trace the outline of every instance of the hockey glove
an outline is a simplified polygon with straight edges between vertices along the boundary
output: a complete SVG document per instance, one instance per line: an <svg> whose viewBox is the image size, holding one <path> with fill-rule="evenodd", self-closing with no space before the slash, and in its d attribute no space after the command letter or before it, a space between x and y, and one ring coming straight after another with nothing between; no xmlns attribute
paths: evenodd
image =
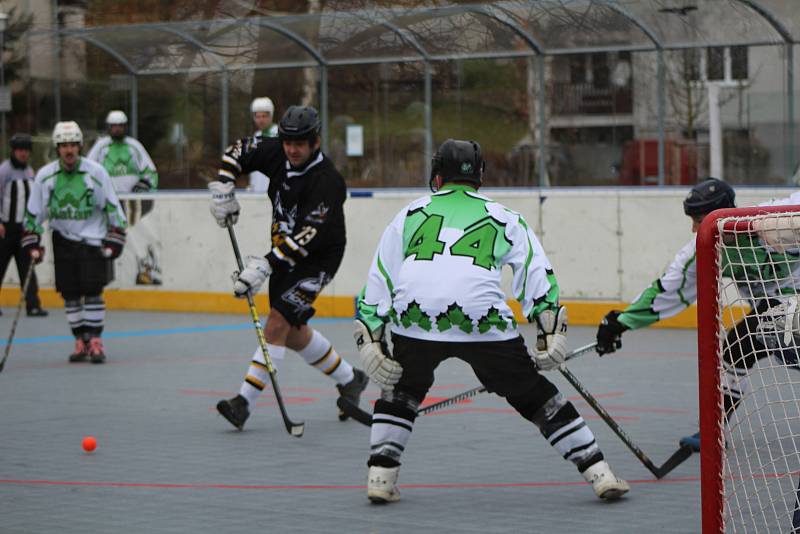
<svg viewBox="0 0 800 534"><path fill-rule="evenodd" d="M622 312L614 310L606 315L598 327L596 338L597 344L596 349L597 353L601 356L605 354L612 353L621 348L622 344L621 337L623 332L630 328L619 322L618 317Z"/></svg>
<svg viewBox="0 0 800 534"><path fill-rule="evenodd" d="M22 250L26 252L34 264L38 264L42 262L44 258L45 249L41 244L41 236L34 232L25 231L20 242Z"/></svg>
<svg viewBox="0 0 800 534"><path fill-rule="evenodd" d="M537 349L534 358L538 368L543 371L548 371L556 368L565 361L568 353L566 340L567 324L567 309L560 305L556 311L546 310L537 316L536 320L539 330L537 341Z"/></svg>
<svg viewBox="0 0 800 534"><path fill-rule="evenodd" d="M142 178L133 186L132 191L134 193L142 193L151 192L152 186L149 180Z"/></svg>
<svg viewBox="0 0 800 534"><path fill-rule="evenodd" d="M270 276L272 269L265 257L253 256L249 256L245 258L244 266L244 270L237 275L234 282L234 295L238 298L244 298L248 295L253 296L258 292L265 281Z"/></svg>
<svg viewBox="0 0 800 534"><path fill-rule="evenodd" d="M403 370L402 366L388 355L384 339L384 326L372 333L363 321L356 319L354 323L354 338L360 354L363 368L373 381L380 385L382 390L391 390L401 377Z"/></svg>
<svg viewBox="0 0 800 534"><path fill-rule="evenodd" d="M118 258L122 253L126 240L125 230L117 227L110 227L102 241L102 246L101 250L104 257L112 260Z"/></svg>
<svg viewBox="0 0 800 534"><path fill-rule="evenodd" d="M234 182L227 182L213 181L208 184L211 195L211 203L210 210L215 219L220 227L226 227L228 220L232 225L237 222L240 210L240 206L235 196L234 187Z"/></svg>

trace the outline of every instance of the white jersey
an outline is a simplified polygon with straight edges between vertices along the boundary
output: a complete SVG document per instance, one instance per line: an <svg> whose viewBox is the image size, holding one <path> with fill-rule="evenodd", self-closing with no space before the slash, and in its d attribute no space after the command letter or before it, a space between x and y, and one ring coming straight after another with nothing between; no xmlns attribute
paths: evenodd
<svg viewBox="0 0 800 534"><path fill-rule="evenodd" d="M158 187L158 176L155 165L147 151L139 141L126 135L122 140L115 140L109 136L103 136L98 139L85 157L102 164L112 179L115 189L119 193L126 193L131 192L135 184L141 180L149 182L152 190Z"/></svg>
<svg viewBox="0 0 800 534"><path fill-rule="evenodd" d="M529 321L544 310L557 308L559 290L550 264L538 240L519 214L479 194L472 187L448 184L438 192L415 201L398 213L383 234L369 272L367 284L358 301L359 316L372 331L385 322L392 321L391 332L419 339L442 341L467 342L509 340L519 336L516 321L501 288L501 269L506 264L513 269L513 291Z"/></svg>
<svg viewBox="0 0 800 534"><path fill-rule="evenodd" d="M57 231L68 239L99 247L109 227L126 228L127 222L111 180L103 166L86 158L80 158L75 170L69 173L62 168L60 160L53 161L40 169L34 179L26 213L25 230L41 234L43 230L42 223L49 219L51 229Z"/></svg>
<svg viewBox="0 0 800 534"><path fill-rule="evenodd" d="M748 234L737 236L737 247L722 247L721 260L723 277L735 274L734 279L738 281L737 290L742 298L754 302L761 298L796 292L796 288L800 288L800 250L780 252L768 248L757 236ZM667 268L663 275L638 295L632 304L628 306L618 318L621 323L632 329L645 327L660 320L671 317L681 312L697 299L696 236L687 243L681 248ZM765 202L759 205L764 206L800 204L800 191L787 198ZM765 264L773 265L776 269L785 271L765 280L758 271ZM748 285L748 279L754 283Z"/></svg>

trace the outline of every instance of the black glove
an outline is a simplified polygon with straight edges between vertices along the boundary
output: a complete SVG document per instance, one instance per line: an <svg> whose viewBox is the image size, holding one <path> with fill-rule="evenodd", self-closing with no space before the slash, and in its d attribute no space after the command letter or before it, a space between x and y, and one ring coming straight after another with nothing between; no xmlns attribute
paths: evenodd
<svg viewBox="0 0 800 534"><path fill-rule="evenodd" d="M112 260L118 258L122 253L126 239L125 230L117 227L110 227L102 241L102 252L103 256Z"/></svg>
<svg viewBox="0 0 800 534"><path fill-rule="evenodd" d="M621 337L622 333L630 328L618 321L618 317L622 312L615 310L608 313L599 325L596 337L597 344L596 349L597 353L601 356L608 353L613 353L622 346Z"/></svg>
<svg viewBox="0 0 800 534"><path fill-rule="evenodd" d="M41 237L38 233L25 231L20 242L21 248L31 259L34 265L43 262L45 249L41 244Z"/></svg>
<svg viewBox="0 0 800 534"><path fill-rule="evenodd" d="M142 178L133 186L132 191L134 193L143 193L150 192L152 188L151 184L147 179Z"/></svg>

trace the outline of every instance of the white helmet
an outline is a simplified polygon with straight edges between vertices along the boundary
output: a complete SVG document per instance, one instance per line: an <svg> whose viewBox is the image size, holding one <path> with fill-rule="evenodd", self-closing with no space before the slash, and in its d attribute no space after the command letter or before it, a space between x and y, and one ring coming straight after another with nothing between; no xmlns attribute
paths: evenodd
<svg viewBox="0 0 800 534"><path fill-rule="evenodd" d="M274 116L274 105L271 99L267 97L260 97L253 100L251 104L251 113L262 112L267 112Z"/></svg>
<svg viewBox="0 0 800 534"><path fill-rule="evenodd" d="M52 140L55 147L62 143L76 143L83 144L83 137L82 132L78 124L74 121L65 121L56 123L52 135Z"/></svg>
<svg viewBox="0 0 800 534"><path fill-rule="evenodd" d="M119 110L113 110L108 113L106 120L106 125L125 125L128 123L128 119L126 115L123 111Z"/></svg>

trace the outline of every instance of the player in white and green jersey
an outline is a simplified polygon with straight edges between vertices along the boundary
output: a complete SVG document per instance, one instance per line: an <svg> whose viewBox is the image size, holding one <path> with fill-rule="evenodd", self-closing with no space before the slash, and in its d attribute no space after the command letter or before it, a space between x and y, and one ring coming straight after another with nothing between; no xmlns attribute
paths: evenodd
<svg viewBox="0 0 800 534"><path fill-rule="evenodd" d="M136 139L127 135L128 116L121 110L113 110L108 113L106 120L108 135L100 137L93 145L86 157L101 164L108 171L117 194L150 192L158 189L159 177L154 163L144 146ZM131 233L129 244L130 252L135 256L137 269L135 283L142 285L161 285L161 272L158 255L157 237L153 228L146 225L139 225L137 231ZM129 199L121 202L131 227L137 225L153 208L153 199Z"/></svg>
<svg viewBox="0 0 800 534"><path fill-rule="evenodd" d="M256 130L251 138L250 148L253 149L265 138L274 138L278 137L278 125L273 123L274 111L274 105L272 101L269 97L257 97L251 103L250 109L253 122ZM248 191L263 193L267 192L270 179L267 175L259 171L252 171L249 175L249 182Z"/></svg>
<svg viewBox="0 0 800 534"><path fill-rule="evenodd" d="M487 389L505 398L521 415L532 422L564 458L573 462L602 499L616 499L628 491L628 485L612 473L585 421L551 382L537 371L556 368L566 357L566 309L559 305L559 289L551 266L537 238L519 214L476 192L482 182L484 164L477 142L447 140L434 156L431 187L435 194L416 200L398 213L383 234L371 266L366 287L359 297L355 337L367 372L384 390L376 403L371 425L368 496L373 502L391 502L400 498L396 485L402 453L408 443L419 406L434 381L434 369L449 356L468 362ZM502 266L512 267L514 293L529 321L537 323L540 332L534 357L529 353L500 285ZM383 343L386 324L392 330L393 356L388 355Z"/></svg>
<svg viewBox="0 0 800 534"><path fill-rule="evenodd" d="M69 357L70 362L89 361L102 364L106 359L101 339L104 324L105 306L102 295L103 289L113 278L113 259L120 255L124 245L127 222L108 173L101 165L80 156L80 150L83 140L82 132L74 121L56 123L53 133L53 141L58 154L58 159L42 167L35 176L27 206L22 246L36 263L42 260L45 251L41 243L44 221L48 220L52 235L56 289L64 299L67 319L76 341L76 349Z"/></svg>
<svg viewBox="0 0 800 534"><path fill-rule="evenodd" d="M777 251L764 244L758 234L741 234L736 237L737 246L726 248L726 254L721 255L723 277L728 276L737 281L737 289L742 298L752 303L753 311L728 332L722 356L726 372L723 381L723 402L726 410L732 411L749 388L747 370L759 359L777 351L789 362L797 363L798 357L794 350L781 351L777 336L756 336L750 334L763 331L759 319L769 308L771 315L779 315L795 298L796 288L800 287L800 250ZM601 356L621 348L621 337L624 331L642 328L680 313L697 299L696 240L692 239L680 249L662 276L641 292L631 304L622 311L616 310L609 312L598 327L596 350ZM692 231L697 232L705 216L717 209L735 207L735 193L731 185L710 177L694 186L684 201L684 213L692 219ZM766 264L786 271L766 280L759 272ZM700 438L698 433L681 439L680 443L699 451ZM800 193L795 193L789 199L767 202L762 205L789 204L800 204Z"/></svg>
<svg viewBox="0 0 800 534"><path fill-rule="evenodd" d="M146 192L157 189L158 185L158 175L155 165L147 151L140 142L132 137L125 135L128 121L126 114L119 110L113 110L108 113L106 120L109 135L100 137L92 147L86 157L101 164L107 171L111 178L117 193Z"/></svg>

